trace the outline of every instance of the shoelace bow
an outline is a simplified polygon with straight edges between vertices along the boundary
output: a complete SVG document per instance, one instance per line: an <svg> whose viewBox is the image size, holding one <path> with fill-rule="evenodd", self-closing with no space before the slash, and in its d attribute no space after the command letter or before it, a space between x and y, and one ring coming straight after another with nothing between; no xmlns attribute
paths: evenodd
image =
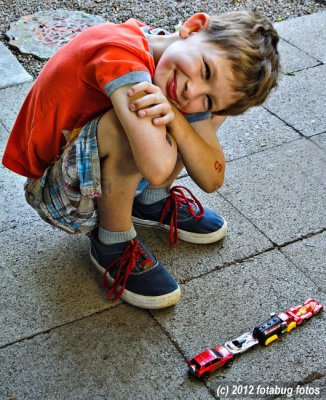
<svg viewBox="0 0 326 400"><path fill-rule="evenodd" d="M194 218L198 219L202 218L204 214L204 210L202 205L199 201L188 188L181 186L175 186L170 189L169 196L166 200L161 214L160 223L161 225L164 218L169 211L172 204L172 207L169 234L169 242L172 247L176 245L178 238L178 208L185 204L189 212ZM195 203L198 207L200 211L198 215L195 214ZM183 191L187 191L192 198L186 196Z"/></svg>
<svg viewBox="0 0 326 400"><path fill-rule="evenodd" d="M137 265L137 262L140 257L147 254L145 250L141 246L138 240L131 240L126 247L122 255L111 263L110 263L102 277L102 283L105 288L110 286L110 290L108 291L107 296L110 301L115 301L119 299L125 289L126 283L128 278ZM112 285L109 286L107 276L108 272L113 266L117 266L117 273ZM147 264L151 264L149 267L153 265L153 261L151 257L147 256L140 264L142 267L146 267ZM118 289L119 285L121 287Z"/></svg>

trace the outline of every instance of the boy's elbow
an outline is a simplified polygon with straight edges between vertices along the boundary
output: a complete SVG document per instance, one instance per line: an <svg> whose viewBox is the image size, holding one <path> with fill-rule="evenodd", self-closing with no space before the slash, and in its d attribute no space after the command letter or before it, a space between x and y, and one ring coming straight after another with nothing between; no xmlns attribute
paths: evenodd
<svg viewBox="0 0 326 400"><path fill-rule="evenodd" d="M205 185L204 187L201 187L202 190L207 193L213 193L219 189L222 185L223 184L218 184L212 185L213 184L209 185Z"/></svg>
<svg viewBox="0 0 326 400"><path fill-rule="evenodd" d="M223 185L224 181L224 174L223 174L216 179L205 182L201 185L200 186L203 191L207 193L212 193L218 190Z"/></svg>

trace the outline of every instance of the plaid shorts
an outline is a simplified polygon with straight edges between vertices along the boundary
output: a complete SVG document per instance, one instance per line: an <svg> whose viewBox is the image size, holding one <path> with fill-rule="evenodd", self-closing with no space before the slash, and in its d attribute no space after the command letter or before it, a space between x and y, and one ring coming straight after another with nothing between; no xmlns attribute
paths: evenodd
<svg viewBox="0 0 326 400"><path fill-rule="evenodd" d="M35 179L28 179L24 187L26 200L38 213L42 219L54 226L70 233L87 233L98 227L99 221L96 198L102 196L101 185L100 161L98 156L97 133L97 127L100 116L86 124L83 128L74 130L66 137L68 141L59 158L47 168L42 177ZM143 178L138 186L135 196L142 192L150 183Z"/></svg>

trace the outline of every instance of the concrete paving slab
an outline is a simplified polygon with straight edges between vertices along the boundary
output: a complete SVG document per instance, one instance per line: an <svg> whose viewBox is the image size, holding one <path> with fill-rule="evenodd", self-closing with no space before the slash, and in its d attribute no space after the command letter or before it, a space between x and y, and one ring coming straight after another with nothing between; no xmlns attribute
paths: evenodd
<svg viewBox="0 0 326 400"><path fill-rule="evenodd" d="M0 120L8 131L10 131L19 111L20 108L33 82L28 82L23 84L6 88L0 90Z"/></svg>
<svg viewBox="0 0 326 400"><path fill-rule="evenodd" d="M288 259L277 250L274 250L252 258L246 261L193 280L182 286L183 297L173 310L154 311L153 315L187 359L192 357L205 349L233 339L247 331L252 331L255 326L267 320L272 312L284 311L291 306L303 303L306 298L311 297L324 303L326 299L325 293L321 293L311 280L294 266ZM317 372L325 376L325 362L326 353L324 338L326 331L326 317L323 313L296 329L289 334L285 334L268 348L259 346L240 356L235 362L231 369L223 369L211 375L207 385L214 391L221 384L238 384L265 385L275 383L289 386L305 380ZM257 398L265 398L268 396L261 396Z"/></svg>
<svg viewBox="0 0 326 400"><path fill-rule="evenodd" d="M326 261L326 231L308 238L304 240L293 243L281 249L281 252L287 257L306 275L310 277L310 279L314 281L317 287L326 292L326 277L325 273Z"/></svg>
<svg viewBox="0 0 326 400"><path fill-rule="evenodd" d="M16 58L4 44L0 42L0 89L30 81L33 79L31 75L27 73L27 72L18 61Z"/></svg>
<svg viewBox="0 0 326 400"><path fill-rule="evenodd" d="M28 340L17 343L2 350L0 360L3 366L0 378L0 397L4 399L10 396L26 400L77 400L98 400L102 399L119 400L163 400L168 399L211 400L215 399L204 386L188 379L184 359L150 315L146 312L123 305L56 329Z"/></svg>
<svg viewBox="0 0 326 400"><path fill-rule="evenodd" d="M326 151L326 133L322 133L324 134L317 135L312 137L311 140L315 143L322 149L325 151Z"/></svg>
<svg viewBox="0 0 326 400"><path fill-rule="evenodd" d="M243 115L235 117L229 117L219 129L218 134L223 148L225 152L226 160L228 161L259 152L292 140L298 139L300 135L262 107L258 107L250 110Z"/></svg>
<svg viewBox="0 0 326 400"><path fill-rule="evenodd" d="M325 153L309 140L304 138L239 160L228 163L227 174L224 185L219 192L270 239L279 245L295 240L309 234L318 232L326 227L325 203L326 205L325 174L326 164Z"/></svg>
<svg viewBox="0 0 326 400"><path fill-rule="evenodd" d="M326 34L325 30L326 18L326 11L322 11L314 14L304 16L297 18L291 19L275 24L275 26L280 36L320 61L326 64Z"/></svg>
<svg viewBox="0 0 326 400"><path fill-rule="evenodd" d="M293 76L283 76L280 80L279 87L276 91L272 92L270 97L265 104L264 107L271 111L288 124L296 129L306 136L311 136L315 134L321 133L326 131L326 120L324 116L325 112L326 96L326 66L322 65L313 68L298 72Z"/></svg>
<svg viewBox="0 0 326 400"><path fill-rule="evenodd" d="M17 226L28 224L33 221L39 219L37 213L29 206L25 200L24 192L23 188L26 178L12 172L0 164L0 207L1 211L0 216L0 232L4 231ZM0 150L0 161L2 158L2 153Z"/></svg>
<svg viewBox="0 0 326 400"><path fill-rule="evenodd" d="M204 206L220 213L228 221L228 233L225 239L219 242L208 245L201 245L188 243L180 241L174 249L170 247L168 241L168 232L156 230L136 226L137 231L142 239L152 250L155 254L179 282L183 282L239 260L243 259L264 251L273 247L272 243L257 229L233 207L217 193L211 194L203 193L189 178L178 179L178 185L183 185L190 189L197 198L201 201Z"/></svg>
<svg viewBox="0 0 326 400"><path fill-rule="evenodd" d="M0 347L22 339L98 312L119 304L119 302L112 304L106 299L106 290L102 288L100 276L91 264L88 254L89 246L89 239L82 235L70 236L64 232L56 230L44 222L40 221L20 226L15 229L10 229L0 233L0 279L1 293L0 298L1 320Z"/></svg>
<svg viewBox="0 0 326 400"><path fill-rule="evenodd" d="M284 40L280 39L278 46L280 56L282 71L283 73L287 73L297 71L311 67L315 66L320 65L320 61L319 61L312 57L308 54L289 43Z"/></svg>

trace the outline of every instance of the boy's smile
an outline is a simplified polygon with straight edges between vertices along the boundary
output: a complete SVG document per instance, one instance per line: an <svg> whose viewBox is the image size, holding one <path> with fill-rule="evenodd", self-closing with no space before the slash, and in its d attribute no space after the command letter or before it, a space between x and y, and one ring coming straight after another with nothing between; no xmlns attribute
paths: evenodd
<svg viewBox="0 0 326 400"><path fill-rule="evenodd" d="M194 31L187 35L181 35L175 34L167 36L161 36L151 37L154 53L154 58L156 66L155 74L153 80L155 85L159 86L163 92L174 105L184 113L192 113L210 111L214 112L222 110L235 102L242 95L235 92L232 87L233 75L231 66L231 62L226 56L225 51L214 44L207 41L204 30L199 29L199 31Z"/></svg>
<svg viewBox="0 0 326 400"><path fill-rule="evenodd" d="M167 84L167 89L166 91L168 96L174 103L178 104L177 91L176 79L176 75L175 71Z"/></svg>

